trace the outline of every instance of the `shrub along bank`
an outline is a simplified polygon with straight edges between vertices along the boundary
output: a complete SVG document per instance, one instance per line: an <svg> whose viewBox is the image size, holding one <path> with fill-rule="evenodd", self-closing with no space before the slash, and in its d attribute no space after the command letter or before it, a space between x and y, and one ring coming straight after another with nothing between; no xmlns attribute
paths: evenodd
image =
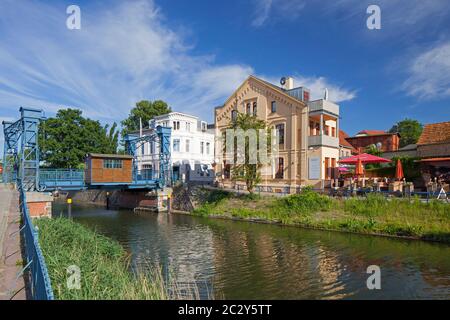
<svg viewBox="0 0 450 320"><path fill-rule="evenodd" d="M323 229L383 235L409 237L450 243L450 205L437 200L425 203L416 198L410 199L391 198L387 200L383 195L371 194L364 198L352 198L345 200L340 200L316 193L310 189L306 188L300 193L281 198L277 197L261 197L257 195L239 195L212 190L208 200L195 209L193 214L203 216L215 216L253 220L261 220L269 222Z"/></svg>

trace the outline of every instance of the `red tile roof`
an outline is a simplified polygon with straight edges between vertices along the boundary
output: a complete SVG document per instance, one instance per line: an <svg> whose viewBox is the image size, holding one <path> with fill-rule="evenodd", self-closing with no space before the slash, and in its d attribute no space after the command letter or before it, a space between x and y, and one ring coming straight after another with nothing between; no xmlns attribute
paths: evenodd
<svg viewBox="0 0 450 320"><path fill-rule="evenodd" d="M446 142L450 143L450 120L449 122L445 122L430 124L425 125L422 133L417 143L419 145L427 144L446 143Z"/></svg>
<svg viewBox="0 0 450 320"><path fill-rule="evenodd" d="M386 134L386 132L382 130L363 130L359 132L356 134L360 134L375 135Z"/></svg>
<svg viewBox="0 0 450 320"><path fill-rule="evenodd" d="M349 135L347 133L342 130L339 130L339 144L345 147L347 147L353 149L355 148L345 139L349 137Z"/></svg>

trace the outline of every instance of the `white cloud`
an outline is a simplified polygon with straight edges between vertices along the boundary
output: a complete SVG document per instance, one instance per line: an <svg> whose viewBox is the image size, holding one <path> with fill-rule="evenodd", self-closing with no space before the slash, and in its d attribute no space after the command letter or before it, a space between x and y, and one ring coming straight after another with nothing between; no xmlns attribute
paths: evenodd
<svg viewBox="0 0 450 320"><path fill-rule="evenodd" d="M417 97L426 100L441 98L450 97L450 42L442 43L415 57L409 65L407 71L409 75L408 79L404 82L402 88L408 95Z"/></svg>
<svg viewBox="0 0 450 320"><path fill-rule="evenodd" d="M254 0L254 10L252 22L252 26L256 27L260 27L267 23L269 19L280 20L293 20L297 18L306 4L304 0Z"/></svg>
<svg viewBox="0 0 450 320"><path fill-rule="evenodd" d="M16 117L20 106L43 108L49 116L60 107L74 107L82 109L87 116L104 121L119 121L126 117L131 107L141 99L161 99L167 101L172 109L197 115L208 121L213 121L213 107L221 104L254 70L251 66L243 64L220 64L215 62L214 56L193 54L188 40L170 28L163 15L152 1L116 2L100 7L81 6L82 30L67 30L65 23L67 17L64 6L49 5L44 2L34 2L4 0L0 4L0 99L0 115ZM330 89L331 98L342 101L354 98L354 93L331 83L326 78L304 77L300 81L321 96L325 87Z"/></svg>
<svg viewBox="0 0 450 320"><path fill-rule="evenodd" d="M81 6L82 30L68 30L65 25L66 18L65 7L51 6L42 2L16 2L6 0L0 4L1 15L0 20L0 109L15 112L22 105L44 108L48 111L56 111L59 106L72 106L82 109L86 115L107 120L119 120L125 117L135 102L141 99L162 99L167 101L173 109L194 113L211 121L213 115L212 107L216 105L254 70L249 66L236 64L216 64L213 56L192 55L185 38L172 30L165 22L165 18L152 1L114 2L92 11L92 7Z"/></svg>

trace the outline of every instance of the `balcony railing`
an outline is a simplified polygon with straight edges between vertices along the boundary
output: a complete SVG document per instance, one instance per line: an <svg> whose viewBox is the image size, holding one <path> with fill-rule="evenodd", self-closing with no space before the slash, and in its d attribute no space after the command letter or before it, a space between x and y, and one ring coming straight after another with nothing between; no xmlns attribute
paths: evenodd
<svg viewBox="0 0 450 320"><path fill-rule="evenodd" d="M339 106L336 104L327 100L319 99L321 100L317 100L308 102L309 110L310 112L325 111L335 115L339 115Z"/></svg>
<svg viewBox="0 0 450 320"><path fill-rule="evenodd" d="M339 140L337 137L333 137L325 135L318 135L316 136L309 136L308 139L308 145L309 147L316 146L326 146L338 148L339 146Z"/></svg>

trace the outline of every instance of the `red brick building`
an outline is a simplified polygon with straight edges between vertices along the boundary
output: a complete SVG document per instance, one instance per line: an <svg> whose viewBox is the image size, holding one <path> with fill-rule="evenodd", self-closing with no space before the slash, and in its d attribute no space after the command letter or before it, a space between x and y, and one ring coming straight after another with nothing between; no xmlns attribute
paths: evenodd
<svg viewBox="0 0 450 320"><path fill-rule="evenodd" d="M424 181L427 182L431 179L437 179L439 182L447 184L447 190L450 183L450 121L448 122L444 122L425 125L422 133L417 143L417 155L422 158L421 163L421 170Z"/></svg>
<svg viewBox="0 0 450 320"><path fill-rule="evenodd" d="M364 153L367 147L374 145L378 147L380 151L385 152L397 151L399 149L400 135L397 133L388 133L384 131L378 130L364 130L359 132L353 137L349 137L345 138L356 150L359 153Z"/></svg>

